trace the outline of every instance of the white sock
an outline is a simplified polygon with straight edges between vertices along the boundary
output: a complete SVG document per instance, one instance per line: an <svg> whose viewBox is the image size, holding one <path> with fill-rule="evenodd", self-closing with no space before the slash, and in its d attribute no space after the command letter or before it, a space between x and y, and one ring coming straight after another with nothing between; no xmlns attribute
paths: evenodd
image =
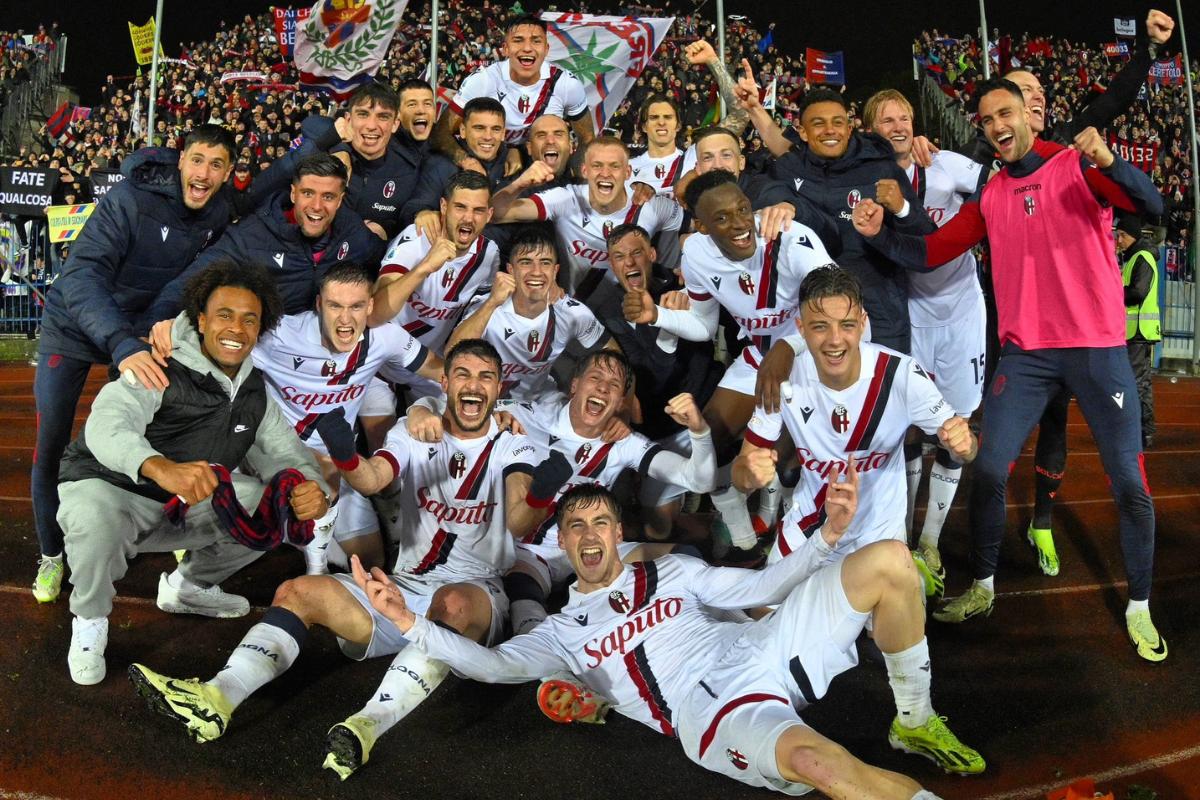
<svg viewBox="0 0 1200 800"><path fill-rule="evenodd" d="M739 549L748 549L756 545L757 539L750 517L747 505L747 497L732 485L728 485L725 489L712 492L711 496L713 503L730 532L732 546Z"/></svg>
<svg viewBox="0 0 1200 800"><path fill-rule="evenodd" d="M335 523L338 515L338 507L334 505L329 507L326 514L314 522L314 535L312 541L303 548L306 565L306 574L311 575L328 574L328 549L333 537Z"/></svg>
<svg viewBox="0 0 1200 800"><path fill-rule="evenodd" d="M1149 612L1148 599L1144 600L1134 600L1130 599L1125 613L1127 617L1131 616L1139 612L1144 611Z"/></svg>
<svg viewBox="0 0 1200 800"><path fill-rule="evenodd" d="M290 633L273 624L261 622L252 627L230 655L224 668L208 683L216 686L235 708L256 690L285 672L294 662L300 651L300 645Z"/></svg>
<svg viewBox="0 0 1200 800"><path fill-rule="evenodd" d="M918 455L911 459L906 460L907 497L906 532L911 534L914 523L916 498L923 471L923 459L918 450Z"/></svg>
<svg viewBox="0 0 1200 800"><path fill-rule="evenodd" d="M771 482L759 492L759 505L757 515L769 526L774 524L784 492L783 487L776 472Z"/></svg>
<svg viewBox="0 0 1200 800"><path fill-rule="evenodd" d="M517 635L525 633L535 627L547 617L547 611L541 602L531 599L513 600L510 605L510 617L513 634Z"/></svg>
<svg viewBox="0 0 1200 800"><path fill-rule="evenodd" d="M921 542L936 548L939 540L944 523L957 490L962 471L961 467L949 468L935 461L931 469L929 485L929 501L920 538Z"/></svg>
<svg viewBox="0 0 1200 800"><path fill-rule="evenodd" d="M940 796L934 794L928 790L922 789L915 793L910 800L943 800Z"/></svg>
<svg viewBox="0 0 1200 800"><path fill-rule="evenodd" d="M407 646L397 654L372 698L356 716L365 716L376 722L376 734L381 735L410 713L436 689L449 673L449 667L443 663L430 658L417 648Z"/></svg>
<svg viewBox="0 0 1200 800"><path fill-rule="evenodd" d="M995 592L994 587L994 575L983 579L975 579L974 583L986 589L990 593L994 595Z"/></svg>
<svg viewBox="0 0 1200 800"><path fill-rule="evenodd" d="M62 563L64 555L62 551L58 554L52 556L43 554L42 558L52 561L56 563Z"/></svg>
<svg viewBox="0 0 1200 800"><path fill-rule="evenodd" d="M933 714L930 696L931 672L927 639L923 637L916 645L897 653L883 653L888 675L888 681L893 693L901 725L910 728L922 726Z"/></svg>

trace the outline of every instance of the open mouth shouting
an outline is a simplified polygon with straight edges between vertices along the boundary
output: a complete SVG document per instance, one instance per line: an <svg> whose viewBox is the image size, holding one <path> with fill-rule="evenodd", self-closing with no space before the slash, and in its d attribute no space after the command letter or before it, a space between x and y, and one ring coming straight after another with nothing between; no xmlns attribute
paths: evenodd
<svg viewBox="0 0 1200 800"><path fill-rule="evenodd" d="M595 183L595 191L597 195L607 201L612 199L615 195L617 184L611 180L597 180Z"/></svg>
<svg viewBox="0 0 1200 800"><path fill-rule="evenodd" d="M413 118L411 125L411 133L414 138L420 140L427 138L430 132L431 122L431 118L427 115L423 114Z"/></svg>
<svg viewBox="0 0 1200 800"><path fill-rule="evenodd" d="M645 276L643 272L640 268L633 267L626 270L623 274L624 279L627 287L632 290L640 290L646 288Z"/></svg>
<svg viewBox="0 0 1200 800"><path fill-rule="evenodd" d="M590 423L595 424L603 420L609 408L609 403L601 398L593 396L589 396L585 401L582 409L584 418Z"/></svg>
<svg viewBox="0 0 1200 800"><path fill-rule="evenodd" d="M318 234L323 231L328 215L322 212L310 210L306 210L298 216L298 220L305 234L311 236Z"/></svg>
<svg viewBox="0 0 1200 800"><path fill-rule="evenodd" d="M995 143L997 150L1003 159L1007 156L1012 153L1015 143L1015 134L1011 131L1007 131L996 135Z"/></svg>
<svg viewBox="0 0 1200 800"><path fill-rule="evenodd" d="M1035 122L1039 127L1044 126L1044 106L1040 104L1029 105L1029 111Z"/></svg>
<svg viewBox="0 0 1200 800"><path fill-rule="evenodd" d="M189 207L198 208L204 205L212 193L214 187L212 183L199 179L193 179L187 182L185 198Z"/></svg>
<svg viewBox="0 0 1200 800"><path fill-rule="evenodd" d="M580 566L590 569L594 569L598 567L603 563L604 553L603 547L599 544L589 544L580 546L578 553Z"/></svg>
<svg viewBox="0 0 1200 800"><path fill-rule="evenodd" d="M517 62L523 70L528 71L533 69L537 59L535 55L531 54L520 54L515 57Z"/></svg>
<svg viewBox="0 0 1200 800"><path fill-rule="evenodd" d="M561 155L560 151L556 148L551 147L544 150L541 156L541 160L556 171L560 163Z"/></svg>
<svg viewBox="0 0 1200 800"><path fill-rule="evenodd" d="M334 338L340 349L345 347L349 347L358 337L358 333L353 325L337 325L334 329Z"/></svg>
<svg viewBox="0 0 1200 800"><path fill-rule="evenodd" d="M457 415L461 424L468 429L478 429L486 420L486 399L484 394L468 391L457 394Z"/></svg>
<svg viewBox="0 0 1200 800"><path fill-rule="evenodd" d="M464 223L457 226L455 229L456 244L460 246L465 246L470 244L474 239L476 235L475 227L472 224Z"/></svg>

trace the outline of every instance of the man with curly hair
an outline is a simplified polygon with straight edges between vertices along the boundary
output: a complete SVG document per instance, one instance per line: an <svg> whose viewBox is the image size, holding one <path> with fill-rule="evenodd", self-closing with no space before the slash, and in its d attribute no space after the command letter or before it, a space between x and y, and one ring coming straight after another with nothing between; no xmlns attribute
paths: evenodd
<svg viewBox="0 0 1200 800"><path fill-rule="evenodd" d="M174 351L165 368L167 388L150 390L128 375L105 386L97 396L82 433L65 451L60 472L58 521L64 532L73 588L70 599L73 621L68 663L73 681L84 686L99 683L106 675L104 653L116 581L125 575L127 560L140 552L189 550L176 571L160 576L157 606L167 612L238 618L249 611L247 599L222 592L218 584L284 538L301 541L328 508L327 492L315 460L276 405L269 401L262 376L249 357L260 335L274 327L282 314L282 302L271 278L263 269L219 261L194 277L184 291L184 310L173 322ZM251 519L244 509L256 507Z"/></svg>

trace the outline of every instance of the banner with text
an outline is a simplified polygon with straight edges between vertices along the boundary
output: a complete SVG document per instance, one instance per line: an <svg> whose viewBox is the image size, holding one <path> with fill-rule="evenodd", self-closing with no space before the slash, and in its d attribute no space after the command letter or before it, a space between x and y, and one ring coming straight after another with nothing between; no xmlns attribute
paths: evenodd
<svg viewBox="0 0 1200 800"><path fill-rule="evenodd" d="M1136 20L1133 18L1114 18L1114 31L1117 36L1128 37L1136 37Z"/></svg>
<svg viewBox="0 0 1200 800"><path fill-rule="evenodd" d="M547 22L550 51L547 60L561 69L571 72L583 83L595 130L600 131L622 103L635 82L652 60L655 52L671 28L675 18L640 18L568 13L543 12L540 18Z"/></svg>
<svg viewBox="0 0 1200 800"><path fill-rule="evenodd" d="M810 85L822 84L845 85L846 79L843 55L841 51L828 52L810 48L806 48L806 79Z"/></svg>
<svg viewBox="0 0 1200 800"><path fill-rule="evenodd" d="M292 8L287 9L276 7L274 11L274 20L277 43L284 58L290 58L295 41L297 26L306 22L312 12L311 8L296 9Z"/></svg>
<svg viewBox="0 0 1200 800"><path fill-rule="evenodd" d="M118 171L114 170L99 170L93 169L90 174L90 179L92 194L93 198L98 201L103 197L115 186L119 183L124 180L124 176Z"/></svg>
<svg viewBox="0 0 1200 800"><path fill-rule="evenodd" d="M1108 43L1103 44L1105 56L1109 58L1124 57L1128 57L1130 52L1128 42L1120 41L1122 42Z"/></svg>
<svg viewBox="0 0 1200 800"><path fill-rule="evenodd" d="M1151 66L1147 79L1149 83L1161 85L1180 86L1184 84L1182 61L1182 55L1177 55L1172 59L1165 61L1155 61Z"/></svg>
<svg viewBox="0 0 1200 800"><path fill-rule="evenodd" d="M152 62L154 50L155 26L155 21L152 16L145 25L135 26L131 21L128 25L137 65L146 65ZM162 53L160 44L160 56Z"/></svg>
<svg viewBox="0 0 1200 800"><path fill-rule="evenodd" d="M53 193L59 179L58 169L45 169L21 167L0 167L0 212L18 216L43 216L46 208L51 205Z"/></svg>
<svg viewBox="0 0 1200 800"><path fill-rule="evenodd" d="M1109 148L1120 158L1147 173L1152 172L1157 162L1159 147L1159 143L1132 141L1109 134L1108 139Z"/></svg>
<svg viewBox="0 0 1200 800"><path fill-rule="evenodd" d="M78 236L84 224L95 209L96 203L77 205L49 206L46 214L50 232L51 242L58 243L72 241Z"/></svg>

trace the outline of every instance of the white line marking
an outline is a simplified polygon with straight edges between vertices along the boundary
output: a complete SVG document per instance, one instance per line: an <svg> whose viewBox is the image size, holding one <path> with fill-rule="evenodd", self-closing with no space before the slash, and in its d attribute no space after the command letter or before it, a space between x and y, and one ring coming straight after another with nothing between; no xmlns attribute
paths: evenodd
<svg viewBox="0 0 1200 800"><path fill-rule="evenodd" d="M124 603L134 605L156 607L156 599L118 595L113 598L114 604ZM31 589L27 586L13 586L5 584L0 584L0 594L31 594ZM250 611L265 613L269 606L255 606L251 605ZM0 793L0 800L4 799L4 795Z"/></svg>
<svg viewBox="0 0 1200 800"><path fill-rule="evenodd" d="M1103 583L1097 583L1007 592L996 592L996 598L1009 598L1079 593L1125 587L1129 584L1125 579ZM1200 577L1200 572L1192 572L1183 574L1154 578L1153 584L1160 584L1182 580L1194 580Z"/></svg>
<svg viewBox="0 0 1200 800"><path fill-rule="evenodd" d="M1057 788L1067 786L1084 777L1092 778L1099 784L1115 779L1163 768L1181 762L1200 757L1200 744L1140 761L1083 776L1072 778L1065 778L1051 782L989 795L979 800L1021 800L1025 798L1040 797Z"/></svg>
<svg viewBox="0 0 1200 800"><path fill-rule="evenodd" d="M63 800L63 798L35 793L20 791L10 791L0 788L0 800Z"/></svg>

